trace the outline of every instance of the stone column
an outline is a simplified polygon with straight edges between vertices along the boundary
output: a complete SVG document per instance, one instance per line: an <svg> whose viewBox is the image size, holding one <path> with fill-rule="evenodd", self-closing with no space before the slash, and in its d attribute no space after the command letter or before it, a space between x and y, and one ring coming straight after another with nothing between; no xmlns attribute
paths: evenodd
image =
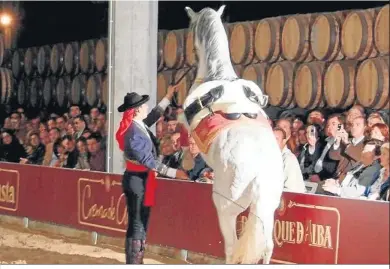
<svg viewBox="0 0 390 269"><path fill-rule="evenodd" d="M156 79L157 69L157 45L158 23L158 1L115 1L111 0L109 4L109 34L108 39L110 43L109 48L110 61L109 78L109 90L111 94L109 100L108 111L109 129L107 148L107 170L111 173L122 173L124 170L124 164L123 153L119 149L115 137L115 133L118 127L122 117L122 113L117 112L117 107L123 103L124 96L129 92L136 92L141 95L146 94L150 96L149 106L152 108L156 105L157 93L157 83Z"/></svg>

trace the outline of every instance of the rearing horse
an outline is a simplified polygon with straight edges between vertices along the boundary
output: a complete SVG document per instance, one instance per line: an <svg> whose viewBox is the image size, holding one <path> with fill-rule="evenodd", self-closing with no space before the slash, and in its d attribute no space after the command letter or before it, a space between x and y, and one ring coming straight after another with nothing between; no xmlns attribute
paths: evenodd
<svg viewBox="0 0 390 269"><path fill-rule="evenodd" d="M284 182L282 157L272 130L267 120L267 116L262 108L267 104L268 98L254 82L238 78L231 63L227 36L221 18L225 5L217 11L209 8L203 8L198 14L188 7L185 8L190 19L190 26L194 35L194 44L198 60L197 77L183 105L184 112L181 116L181 121L185 124L201 151L202 156L210 167L214 170L215 175L212 198L217 211L220 228L224 241L226 263L242 263L247 264L258 263L262 258L264 264L270 263L274 246L273 239L274 213L279 205ZM238 240L236 232L236 224L237 216L248 208L250 207L249 217Z"/></svg>

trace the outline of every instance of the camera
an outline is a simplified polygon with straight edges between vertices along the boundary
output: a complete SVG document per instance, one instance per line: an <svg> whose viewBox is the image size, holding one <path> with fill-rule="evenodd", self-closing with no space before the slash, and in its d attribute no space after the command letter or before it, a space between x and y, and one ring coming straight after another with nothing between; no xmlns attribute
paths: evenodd
<svg viewBox="0 0 390 269"><path fill-rule="evenodd" d="M342 126L341 124L338 124L337 130L340 131Z"/></svg>

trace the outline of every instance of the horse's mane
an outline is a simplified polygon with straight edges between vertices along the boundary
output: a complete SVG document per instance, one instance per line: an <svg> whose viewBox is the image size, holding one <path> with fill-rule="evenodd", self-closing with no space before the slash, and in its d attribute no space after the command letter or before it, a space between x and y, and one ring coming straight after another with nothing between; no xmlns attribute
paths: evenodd
<svg viewBox="0 0 390 269"><path fill-rule="evenodd" d="M218 14L213 10L209 8L204 8L199 12L199 16L195 22L191 23L190 27L199 43L204 46L204 50L206 55L207 75L203 81L222 80L233 80L238 78L234 71L232 73L232 66L230 61L230 57L227 36L225 30Z"/></svg>

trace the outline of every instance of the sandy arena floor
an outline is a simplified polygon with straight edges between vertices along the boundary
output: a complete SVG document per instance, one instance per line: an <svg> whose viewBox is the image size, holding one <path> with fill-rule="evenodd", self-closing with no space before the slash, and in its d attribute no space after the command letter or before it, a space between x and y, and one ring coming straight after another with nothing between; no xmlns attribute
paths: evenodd
<svg viewBox="0 0 390 269"><path fill-rule="evenodd" d="M75 240L55 235L32 231L2 223L0 226L0 264L124 264L125 260L122 248L114 246L101 247L80 243ZM153 254L147 253L144 260L145 264L183 264L185 262Z"/></svg>

